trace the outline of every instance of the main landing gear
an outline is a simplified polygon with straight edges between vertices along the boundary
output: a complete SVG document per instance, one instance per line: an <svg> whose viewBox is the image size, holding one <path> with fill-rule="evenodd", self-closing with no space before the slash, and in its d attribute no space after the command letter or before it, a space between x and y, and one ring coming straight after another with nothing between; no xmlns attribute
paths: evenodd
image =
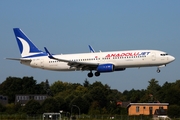
<svg viewBox="0 0 180 120"><path fill-rule="evenodd" d="M91 71L86 75L89 77L93 77L93 75L92 71ZM96 77L100 76L100 72L95 72L94 74Z"/></svg>

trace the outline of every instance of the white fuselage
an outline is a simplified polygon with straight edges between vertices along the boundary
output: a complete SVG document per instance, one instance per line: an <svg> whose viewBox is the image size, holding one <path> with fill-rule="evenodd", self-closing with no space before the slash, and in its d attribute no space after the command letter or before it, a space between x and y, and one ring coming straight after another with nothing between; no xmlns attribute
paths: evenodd
<svg viewBox="0 0 180 120"><path fill-rule="evenodd" d="M116 69L121 68L143 67L158 66L166 65L167 64L173 61L174 61L175 58L173 56L169 55L162 51L154 50L131 50L127 51L118 51L106 52L86 53L74 54L70 54L52 55L57 58L62 59L80 62L95 63L101 64L105 64L109 63L114 65ZM41 57L35 57L31 58L31 61L21 61L21 63L35 68L39 68L48 70L61 71L68 71L81 70L80 68L74 67L70 67L67 63L67 62L58 61L58 60L51 59L47 56L43 56Z"/></svg>

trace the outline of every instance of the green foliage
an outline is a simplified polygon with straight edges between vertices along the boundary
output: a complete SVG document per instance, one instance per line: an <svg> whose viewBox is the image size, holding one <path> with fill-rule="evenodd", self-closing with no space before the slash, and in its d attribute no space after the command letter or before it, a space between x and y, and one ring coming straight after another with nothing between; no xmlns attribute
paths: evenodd
<svg viewBox="0 0 180 120"><path fill-rule="evenodd" d="M50 89L53 95L55 95L59 93L59 92L63 92L67 90L69 88L70 84L69 83L60 81L57 81L53 83L50 87Z"/></svg>
<svg viewBox="0 0 180 120"><path fill-rule="evenodd" d="M60 109L58 107L58 101L55 99L51 97L49 98L47 98L42 104L42 110L44 113L48 112L46 113L51 112L55 112L53 113L59 112Z"/></svg>
<svg viewBox="0 0 180 120"><path fill-rule="evenodd" d="M168 109L168 116L172 118L179 118L180 116L180 106L176 105L170 105Z"/></svg>
<svg viewBox="0 0 180 120"><path fill-rule="evenodd" d="M68 110L69 106L63 97L59 95L58 95L54 97L55 101L57 101L57 106L56 107L60 109L58 110L68 111L70 110Z"/></svg>
<svg viewBox="0 0 180 120"><path fill-rule="evenodd" d="M28 102L25 106L23 110L23 112L27 113L28 115L32 115L40 113L39 112L41 107L40 103L34 100L32 100L28 101Z"/></svg>
<svg viewBox="0 0 180 120"><path fill-rule="evenodd" d="M89 87L90 85L89 81L86 79L88 78L86 78L83 84L84 87Z"/></svg>
<svg viewBox="0 0 180 120"><path fill-rule="evenodd" d="M40 94L45 93L44 88L43 90L43 85L41 84L36 84L36 80L33 79L33 77L25 77L21 78L13 77L9 77L1 84L0 85L0 94L7 95L8 97L9 103L14 103L15 101L15 95L18 94Z"/></svg>
<svg viewBox="0 0 180 120"><path fill-rule="evenodd" d="M4 112L6 108L0 103L0 112Z"/></svg>
<svg viewBox="0 0 180 120"><path fill-rule="evenodd" d="M78 86L77 86L74 92L79 96L83 96L84 94L88 92L88 89L80 85Z"/></svg>
<svg viewBox="0 0 180 120"><path fill-rule="evenodd" d="M99 102L98 103L98 106L103 108L104 107L106 106L107 102L106 94L103 88L96 86L98 87L94 87L90 92L91 97L92 95L92 100L95 101Z"/></svg>
<svg viewBox="0 0 180 120"><path fill-rule="evenodd" d="M79 107L81 109L81 113L87 113L90 105L88 101L83 97L79 96L76 97L72 100L70 104L71 106L75 105ZM78 113L79 112L78 109L74 109L76 110L73 110L73 112ZM77 108L77 107L76 106L76 108Z"/></svg>
<svg viewBox="0 0 180 120"><path fill-rule="evenodd" d="M179 97L180 89L180 80L175 81L177 82L171 83L165 82L161 87L156 79L151 79L148 83L147 89L137 90L133 89L129 90L125 90L122 94L119 90L111 89L106 83L105 85L97 81L92 84L86 79L82 85L78 83L70 83L59 81L54 82L51 86L47 80L41 82L41 83L37 84L36 80L33 79L33 77L25 77L21 78L13 77L8 77L5 81L0 84L0 94L7 96L10 104L3 106L0 103L0 112L5 112L9 114L20 113L26 113L29 115L48 112L58 112L62 110L70 113L72 108L72 113L76 114L80 113L76 106L75 108L73 105L79 106L81 114L100 114L123 115L127 114L127 108L117 105L117 101L122 101L128 102L128 101L136 103L145 102L145 103L150 102L165 102L170 104L168 114L173 117L179 116L180 111L180 100L179 102L180 96ZM24 107L19 104L15 104L15 94L46 94L50 96L41 104L34 100L30 100Z"/></svg>
<svg viewBox="0 0 180 120"><path fill-rule="evenodd" d="M15 106L15 104L13 103L9 104L7 104L6 107L6 111L4 111L8 114L12 114L16 113Z"/></svg>
<svg viewBox="0 0 180 120"><path fill-rule="evenodd" d="M147 92L150 96L149 102L157 102L158 100L157 101L158 96L158 92L160 89L161 88L160 85L159 85L157 80L153 79L149 80L151 81L147 81L149 82L149 86L147 88Z"/></svg>
<svg viewBox="0 0 180 120"><path fill-rule="evenodd" d="M101 109L98 102L97 101L94 101L91 104L90 108L89 108L89 111L88 114L96 115L95 114L101 114ZM104 109L104 108L103 109ZM104 111L104 110L103 110Z"/></svg>

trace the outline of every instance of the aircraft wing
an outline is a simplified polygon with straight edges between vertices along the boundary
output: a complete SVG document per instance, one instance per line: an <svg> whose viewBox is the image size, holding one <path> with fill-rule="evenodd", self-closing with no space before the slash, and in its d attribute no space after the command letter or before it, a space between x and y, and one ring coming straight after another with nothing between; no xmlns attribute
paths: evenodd
<svg viewBox="0 0 180 120"><path fill-rule="evenodd" d="M95 70L97 68L98 64L99 63L94 63L82 62L71 61L67 62L70 67L76 67L77 69L86 70Z"/></svg>
<svg viewBox="0 0 180 120"><path fill-rule="evenodd" d="M92 63L84 62L74 61L63 59L57 58L52 55L47 49L48 48L44 47L45 50L48 55L49 58L52 59L63 62L65 62L71 67L76 67L77 69L88 70L92 70L96 69L96 67L100 64L98 63Z"/></svg>

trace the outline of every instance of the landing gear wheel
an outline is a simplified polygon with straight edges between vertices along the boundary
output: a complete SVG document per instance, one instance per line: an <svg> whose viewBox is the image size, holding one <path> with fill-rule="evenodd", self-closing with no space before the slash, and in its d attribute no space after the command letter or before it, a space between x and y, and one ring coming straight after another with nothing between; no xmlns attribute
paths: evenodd
<svg viewBox="0 0 180 120"><path fill-rule="evenodd" d="M87 76L89 77L93 77L93 73L91 72L89 72Z"/></svg>
<svg viewBox="0 0 180 120"><path fill-rule="evenodd" d="M160 69L158 67L157 72L158 73L160 73Z"/></svg>
<svg viewBox="0 0 180 120"><path fill-rule="evenodd" d="M97 77L100 76L100 72L95 72L95 76Z"/></svg>

